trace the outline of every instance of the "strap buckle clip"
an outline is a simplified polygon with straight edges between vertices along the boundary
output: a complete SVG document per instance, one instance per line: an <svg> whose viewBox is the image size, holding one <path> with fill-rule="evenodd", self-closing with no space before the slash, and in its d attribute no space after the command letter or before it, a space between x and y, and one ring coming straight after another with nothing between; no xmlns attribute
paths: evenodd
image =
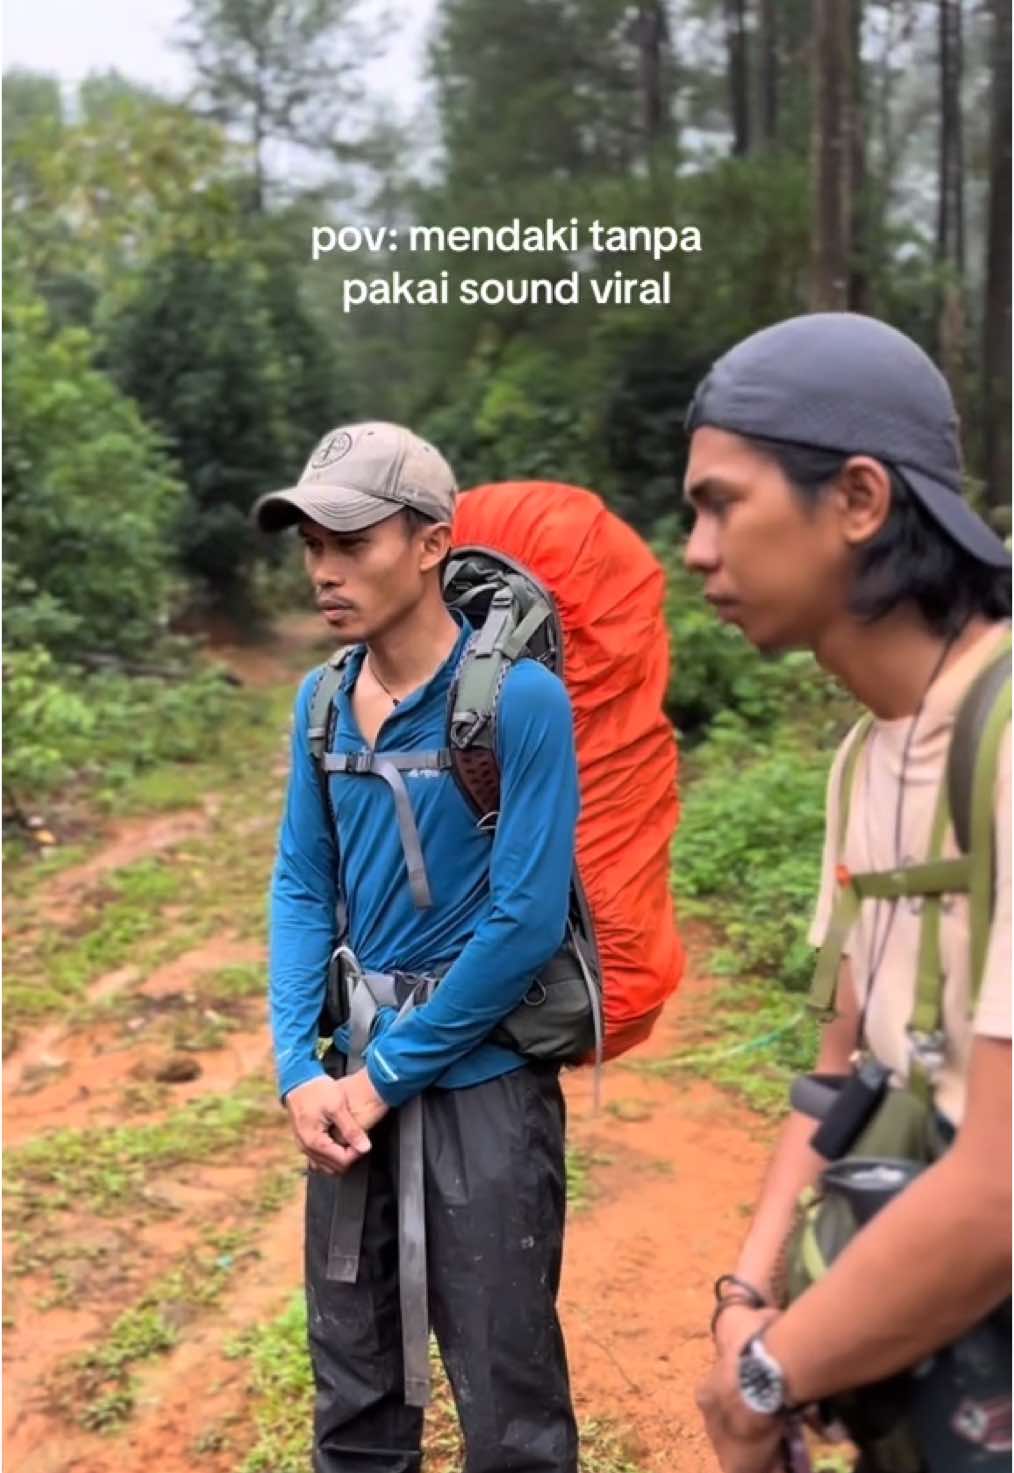
<svg viewBox="0 0 1014 1473"><path fill-rule="evenodd" d="M929 1031L921 1030L910 1026L907 1031L910 1059L927 1074L932 1075L938 1073L942 1068L946 1060L946 1037L942 1029L937 1028Z"/></svg>
<svg viewBox="0 0 1014 1473"><path fill-rule="evenodd" d="M451 742L457 749L464 749L473 744L477 736L489 725L490 715L486 712L467 711L463 713L461 717L452 724L450 735Z"/></svg>

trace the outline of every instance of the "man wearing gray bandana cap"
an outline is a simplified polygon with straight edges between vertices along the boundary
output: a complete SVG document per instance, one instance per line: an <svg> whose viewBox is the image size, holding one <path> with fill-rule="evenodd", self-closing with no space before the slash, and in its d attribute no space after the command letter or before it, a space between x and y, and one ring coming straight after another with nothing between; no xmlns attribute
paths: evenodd
<svg viewBox="0 0 1014 1473"><path fill-rule="evenodd" d="M870 713L846 736L830 773L821 891L809 939L822 950L812 996L831 1012L808 1091L797 1091L735 1271L718 1279L714 1320L718 1362L697 1395L724 1473L761 1473L807 1465L796 1421L801 1408L832 1405L861 1448L863 1473L959 1473L1010 1468L1010 730L1010 553L964 497L957 414L945 378L917 345L882 321L830 312L783 321L749 337L718 360L697 391L686 421L691 443L684 490L696 520L684 554L717 614L761 650L809 649ZM915 1174L807 1283L786 1289L779 1265L801 1193L817 1184L823 1170L847 1168L856 1155L901 1157ZM936 1145L921 1154L859 1147L906 1101ZM972 837L960 839L951 747L973 751ZM861 1419L873 1386L891 1418L879 1429ZM820 1081L836 1075L839 1095Z"/></svg>

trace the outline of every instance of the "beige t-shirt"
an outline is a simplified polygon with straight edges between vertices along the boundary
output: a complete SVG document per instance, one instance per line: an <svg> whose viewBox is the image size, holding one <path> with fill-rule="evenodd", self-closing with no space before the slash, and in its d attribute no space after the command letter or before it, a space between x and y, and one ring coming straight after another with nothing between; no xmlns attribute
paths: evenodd
<svg viewBox="0 0 1014 1473"><path fill-rule="evenodd" d="M969 909L967 896L944 897L941 927L941 954L945 975L944 1002L945 1062L936 1080L936 1106L957 1126L965 1109L965 1082L973 1034L1010 1039L1011 1035L1011 742L1008 728L1000 750L996 796L996 900L983 983L973 1017L970 1002ZM885 870L895 867L895 821L904 748L913 719L876 720L856 767L843 855L837 855L840 773L848 738L838 751L830 774L821 889L809 940L817 947L823 943L835 898L837 865L842 862L854 873ZM866 995L875 954L882 953L866 1018L866 1036L873 1051L902 1081L908 1074L907 1026L912 1016L920 932L920 899L900 900L885 946L884 937L892 902L866 899L845 948L861 1005ZM901 831L901 864L919 863L927 858L932 821L955 714L972 680L998 650L1008 630L1005 625L983 635L930 688L908 757ZM943 857L959 855L953 833L948 833Z"/></svg>

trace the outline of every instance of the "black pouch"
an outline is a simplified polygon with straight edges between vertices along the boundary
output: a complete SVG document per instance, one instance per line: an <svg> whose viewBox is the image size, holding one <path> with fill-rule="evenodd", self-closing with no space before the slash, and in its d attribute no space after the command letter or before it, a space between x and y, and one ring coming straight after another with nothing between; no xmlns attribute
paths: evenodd
<svg viewBox="0 0 1014 1473"><path fill-rule="evenodd" d="M880 1106L890 1079L890 1071L874 1059L865 1059L853 1073L839 1082L836 1089L830 1084L828 1076L823 1076L828 1094L827 1107L820 1118L821 1122L810 1143L812 1149L829 1161L837 1161L852 1149Z"/></svg>
<svg viewBox="0 0 1014 1473"><path fill-rule="evenodd" d="M534 1060L561 1064L576 1063L588 1056L595 1048L595 1024L593 1004L581 965L570 945L565 945L541 972L522 1001L500 1024L491 1036L490 1041L513 1049Z"/></svg>

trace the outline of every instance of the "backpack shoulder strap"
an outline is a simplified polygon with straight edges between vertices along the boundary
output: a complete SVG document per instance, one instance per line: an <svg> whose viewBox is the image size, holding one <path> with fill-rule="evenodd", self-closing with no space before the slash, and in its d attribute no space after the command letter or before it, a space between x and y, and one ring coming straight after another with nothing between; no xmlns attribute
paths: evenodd
<svg viewBox="0 0 1014 1473"><path fill-rule="evenodd" d="M982 982L995 898L994 798L1001 740L1011 718L1011 647L1008 639L998 656L988 664L972 684L957 713L948 755L946 782L949 807L959 848L969 856L969 893L971 960L970 982L972 1007L977 1001Z"/></svg>
<svg viewBox="0 0 1014 1473"><path fill-rule="evenodd" d="M309 746L315 769L325 817L338 843L336 819L332 805L324 761L327 750L336 696L343 677L345 665L355 646L347 646L339 649L321 666L309 705L307 732ZM341 939L347 931L347 911L338 881L339 865L336 869L336 937Z"/></svg>
<svg viewBox="0 0 1014 1473"><path fill-rule="evenodd" d="M347 646L339 649L321 666L309 705L307 732L308 742L316 773L325 815L336 832L335 817L331 802L327 772L324 763L330 736L336 696L342 681L345 665L355 646Z"/></svg>
<svg viewBox="0 0 1014 1473"><path fill-rule="evenodd" d="M508 672L524 652L529 639L553 615L549 604L537 598L519 620L516 616L514 599L509 585L494 593L484 624L467 645L451 688L448 717L448 739L452 774L481 822L492 819L498 811L500 799L500 774L495 749L497 704Z"/></svg>
<svg viewBox="0 0 1014 1473"><path fill-rule="evenodd" d="M354 647L346 646L338 650L320 668L309 706L307 734L311 754L319 773L322 773L322 764L327 742L333 704L343 677L345 665Z"/></svg>
<svg viewBox="0 0 1014 1473"><path fill-rule="evenodd" d="M972 843L973 794L983 746L983 741L990 719L1001 704L1009 706L1011 667L1011 652L1009 640L998 655L980 673L967 692L956 715L948 756L946 778L950 810L958 846L965 854L971 851Z"/></svg>
<svg viewBox="0 0 1014 1473"><path fill-rule="evenodd" d="M843 880L842 859L858 762L872 729L872 717L867 714L857 722L845 740L844 753L838 779L838 819L836 837L836 855L839 882L824 943L820 950L808 997L808 1005L823 1022L835 1017L834 1005L841 960L846 942L859 910L859 898L852 885Z"/></svg>
<svg viewBox="0 0 1014 1473"><path fill-rule="evenodd" d="M873 716L866 714L857 721L847 739L848 745L839 776L838 805L837 860L841 864L847 833L856 773L860 756L868 741L872 730Z"/></svg>

